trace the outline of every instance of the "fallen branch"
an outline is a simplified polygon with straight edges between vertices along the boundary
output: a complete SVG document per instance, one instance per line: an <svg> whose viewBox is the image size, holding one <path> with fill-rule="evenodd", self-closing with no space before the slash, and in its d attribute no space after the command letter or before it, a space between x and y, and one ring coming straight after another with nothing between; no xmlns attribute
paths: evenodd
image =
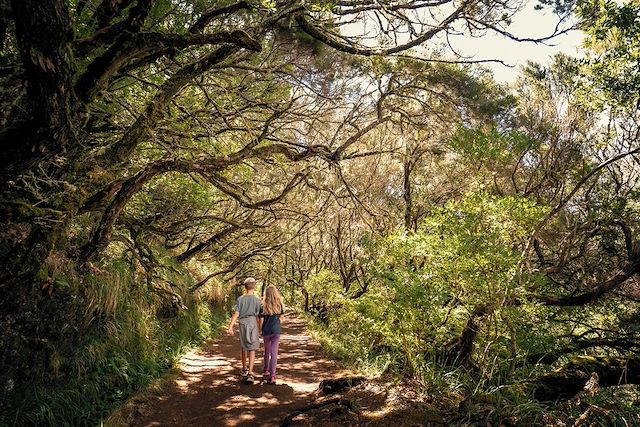
<svg viewBox="0 0 640 427"><path fill-rule="evenodd" d="M366 378L362 376L353 376L349 377L344 377L333 379L327 379L320 381L319 388L323 395L337 394L341 392L346 391L366 381Z"/></svg>
<svg viewBox="0 0 640 427"><path fill-rule="evenodd" d="M599 387L606 387L624 384L640 384L640 358L619 358L608 356L577 356L570 360L564 367L548 373L535 380L533 392L535 398L540 401L555 401L569 399L583 390L586 384L592 377L593 373L597 374Z"/></svg>
<svg viewBox="0 0 640 427"><path fill-rule="evenodd" d="M359 413L359 410L355 407L354 403L347 399L339 397L333 397L320 401L316 401L292 413L285 417L281 424L281 427L286 427L290 425L295 417L310 411L324 407L329 405L334 404L345 407L349 410L354 412Z"/></svg>

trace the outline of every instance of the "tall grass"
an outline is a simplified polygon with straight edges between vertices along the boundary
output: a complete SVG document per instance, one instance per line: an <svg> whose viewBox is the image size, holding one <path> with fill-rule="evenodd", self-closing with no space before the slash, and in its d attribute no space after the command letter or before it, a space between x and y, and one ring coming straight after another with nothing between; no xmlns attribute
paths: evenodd
<svg viewBox="0 0 640 427"><path fill-rule="evenodd" d="M373 377L384 374L387 380L405 381L436 408L450 425L468 426L481 425L520 425L525 426L564 425L623 426L640 426L640 386L627 386L601 389L595 396L584 395L576 402L540 402L532 398L527 382L528 374L533 367L522 367L510 378L507 373L509 365L495 358L487 358L483 366L468 367L443 365L439 359L437 348L415 348L398 345L390 340L384 342L376 341L377 347L369 345L372 341L361 335L367 332L362 323L341 321L335 318L343 313L338 310L332 313L327 324L313 318L309 320L310 331L329 356L338 360L348 367Z"/></svg>
<svg viewBox="0 0 640 427"><path fill-rule="evenodd" d="M144 282L129 261L120 258L90 274L81 276L68 266L56 281L65 298L73 299L74 311L67 322L58 326L69 330L68 340L60 339L51 343L48 365L38 378L19 384L12 390L8 390L1 406L0 425L53 425L57 426L98 425L111 411L137 391L145 387L172 367L189 348L214 335L226 318L223 308L209 300L197 300L191 297L188 288L192 280L185 271L173 278L174 301L162 297ZM177 298L187 309L173 305Z"/></svg>

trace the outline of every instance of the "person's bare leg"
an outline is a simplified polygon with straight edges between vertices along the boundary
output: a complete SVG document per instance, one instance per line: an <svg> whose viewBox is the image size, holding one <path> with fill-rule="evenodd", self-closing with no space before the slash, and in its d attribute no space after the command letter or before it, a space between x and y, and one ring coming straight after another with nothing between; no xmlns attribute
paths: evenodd
<svg viewBox="0 0 640 427"><path fill-rule="evenodd" d="M242 368L244 371L247 367L247 353L243 348L241 352L242 364ZM250 362L250 366L251 364L251 356L249 356Z"/></svg>
<svg viewBox="0 0 640 427"><path fill-rule="evenodd" d="M248 351L249 359L249 374L253 374L253 369L255 358L255 351Z"/></svg>

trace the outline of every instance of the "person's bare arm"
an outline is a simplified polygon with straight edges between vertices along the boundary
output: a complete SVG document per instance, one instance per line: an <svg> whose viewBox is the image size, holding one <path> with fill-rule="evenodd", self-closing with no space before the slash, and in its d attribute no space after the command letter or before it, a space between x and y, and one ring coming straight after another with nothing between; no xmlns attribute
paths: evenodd
<svg viewBox="0 0 640 427"><path fill-rule="evenodd" d="M239 316L239 312L237 311L235 311L230 321L229 328L228 326L227 333L229 335L233 335L234 333L234 326Z"/></svg>

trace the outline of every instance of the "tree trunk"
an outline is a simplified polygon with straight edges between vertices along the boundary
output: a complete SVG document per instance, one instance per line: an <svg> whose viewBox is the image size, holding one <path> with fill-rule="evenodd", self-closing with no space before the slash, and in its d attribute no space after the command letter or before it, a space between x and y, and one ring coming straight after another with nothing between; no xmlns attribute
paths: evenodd
<svg viewBox="0 0 640 427"><path fill-rule="evenodd" d="M8 127L0 131L0 144L3 148L0 164L0 211L3 215L0 225L0 328L3 332L0 342L0 378L28 378L28 372L33 367L46 362L48 351L47 343L56 338L65 312L74 308L68 308L69 298L52 298L54 283L45 267L48 258L63 235L65 227L82 197L82 192L72 185L73 158L77 149L74 127L78 116L79 104L73 90L72 80L74 61L69 46L73 36L67 0L11 0L11 17L15 25L16 42L21 56L23 71L21 78L26 84L26 92L6 114ZM10 372L15 368L22 372Z"/></svg>
<svg viewBox="0 0 640 427"><path fill-rule="evenodd" d="M600 387L604 387L625 384L640 384L640 358L619 358L607 356L576 356L567 365L558 370L550 372L537 379L534 384L533 394L538 401L552 401L565 400L571 398L581 391L594 372L598 374Z"/></svg>
<svg viewBox="0 0 640 427"><path fill-rule="evenodd" d="M412 184L411 186L411 175L413 167L413 162L410 158L406 158L404 162L403 167L403 198L405 203L404 218L404 226L407 231L414 228L413 211ZM407 156L410 156L410 153L407 153Z"/></svg>
<svg viewBox="0 0 640 427"><path fill-rule="evenodd" d="M477 320L493 312L493 308L482 305L476 308L471 315L461 333L460 336L446 344L444 351L444 364L451 366L467 365L473 350L473 345L480 328Z"/></svg>
<svg viewBox="0 0 640 427"><path fill-rule="evenodd" d="M3 130L0 139L4 151L0 165L0 173L6 177L10 176L11 172L24 171L26 166L43 159L50 158L68 148L74 141L73 123L78 109L78 103L73 90L72 75L74 64L69 44L73 36L68 8L66 0L12 0L11 5L16 31L16 37L22 60L27 86L26 106L18 105L9 115L10 127Z"/></svg>

